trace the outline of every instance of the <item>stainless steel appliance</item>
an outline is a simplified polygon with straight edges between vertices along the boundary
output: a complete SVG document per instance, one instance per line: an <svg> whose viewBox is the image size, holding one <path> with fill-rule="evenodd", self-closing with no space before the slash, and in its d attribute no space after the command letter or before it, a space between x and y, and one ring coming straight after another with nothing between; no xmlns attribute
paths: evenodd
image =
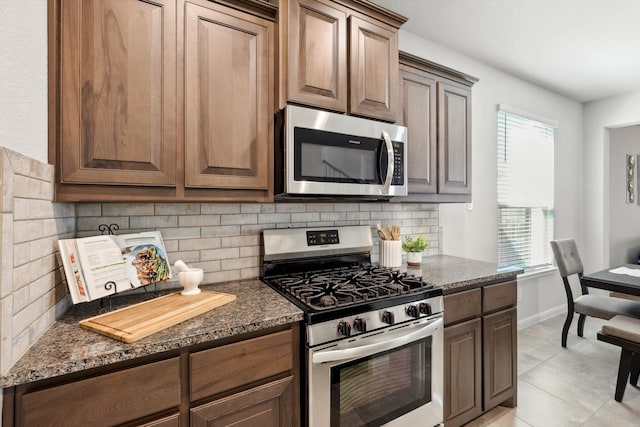
<svg viewBox="0 0 640 427"><path fill-rule="evenodd" d="M278 121L283 121L282 137L277 139L279 144L276 155L276 171L284 172L284 176L277 174L276 191L291 196L345 196L385 198L407 195L407 127L291 105L288 105Z"/></svg>
<svg viewBox="0 0 640 427"><path fill-rule="evenodd" d="M308 427L405 426L412 425L433 426L443 423L443 305L442 290L424 282L422 278L401 271L382 268L371 264L372 230L367 226L277 229L263 231L264 247L263 280L303 310L305 318L304 383L303 413Z"/></svg>

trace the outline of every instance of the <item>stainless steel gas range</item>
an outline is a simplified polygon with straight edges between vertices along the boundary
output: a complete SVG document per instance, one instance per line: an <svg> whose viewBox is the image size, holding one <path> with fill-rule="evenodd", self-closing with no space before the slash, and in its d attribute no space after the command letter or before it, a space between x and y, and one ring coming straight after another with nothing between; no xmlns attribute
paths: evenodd
<svg viewBox="0 0 640 427"><path fill-rule="evenodd" d="M372 246L371 229L367 226L282 229L264 230L264 248L263 281L301 308L305 314L305 336L303 392L303 411L308 427L403 426L411 425L434 426L443 422L443 304L442 291L423 281L421 277L372 265L370 254Z"/></svg>

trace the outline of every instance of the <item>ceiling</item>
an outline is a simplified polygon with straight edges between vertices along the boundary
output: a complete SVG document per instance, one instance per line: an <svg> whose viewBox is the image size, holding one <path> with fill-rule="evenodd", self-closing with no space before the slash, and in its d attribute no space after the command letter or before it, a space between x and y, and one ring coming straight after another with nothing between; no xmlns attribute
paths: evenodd
<svg viewBox="0 0 640 427"><path fill-rule="evenodd" d="M579 101L586 102L624 93L640 88L640 0L371 0L410 18L403 29L482 62Z"/></svg>

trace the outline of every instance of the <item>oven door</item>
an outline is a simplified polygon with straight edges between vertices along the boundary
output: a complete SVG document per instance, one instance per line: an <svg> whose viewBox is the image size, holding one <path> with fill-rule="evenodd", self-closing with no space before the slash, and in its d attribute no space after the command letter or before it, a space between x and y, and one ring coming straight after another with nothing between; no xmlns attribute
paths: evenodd
<svg viewBox="0 0 640 427"><path fill-rule="evenodd" d="M411 425L434 426L443 422L443 321L441 317L416 321L348 339L343 340L333 345L308 349L308 427L405 426Z"/></svg>

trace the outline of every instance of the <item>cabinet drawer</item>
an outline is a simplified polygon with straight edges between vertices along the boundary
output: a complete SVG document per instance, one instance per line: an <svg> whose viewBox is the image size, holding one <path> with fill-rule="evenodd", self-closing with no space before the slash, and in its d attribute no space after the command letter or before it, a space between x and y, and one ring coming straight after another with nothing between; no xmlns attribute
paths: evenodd
<svg viewBox="0 0 640 427"><path fill-rule="evenodd" d="M456 322L475 317L480 316L481 312L481 289L478 288L467 291L460 292L444 296L444 320L445 326Z"/></svg>
<svg viewBox="0 0 640 427"><path fill-rule="evenodd" d="M180 415L181 414L178 413L165 417L141 425L138 427L180 427Z"/></svg>
<svg viewBox="0 0 640 427"><path fill-rule="evenodd" d="M23 417L19 425L31 426L42 425L109 426L132 421L180 405L180 366L179 357L167 360L153 363L29 393L22 396L19 412Z"/></svg>
<svg viewBox="0 0 640 427"><path fill-rule="evenodd" d="M499 309L515 306L517 298L517 288L515 280L510 282L496 284L483 287L483 302L482 307L484 313L495 311Z"/></svg>
<svg viewBox="0 0 640 427"><path fill-rule="evenodd" d="M252 383L283 373L291 371L293 366L293 332L288 330L196 353L190 355L190 396L192 401L200 399Z"/></svg>

